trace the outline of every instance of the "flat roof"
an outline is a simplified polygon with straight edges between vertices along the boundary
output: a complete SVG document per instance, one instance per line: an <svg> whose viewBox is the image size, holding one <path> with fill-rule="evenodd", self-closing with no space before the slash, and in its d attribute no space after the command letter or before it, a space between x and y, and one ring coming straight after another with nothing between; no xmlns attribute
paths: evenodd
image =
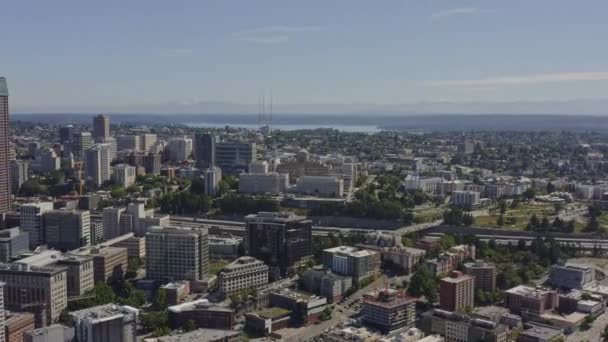
<svg viewBox="0 0 608 342"><path fill-rule="evenodd" d="M156 340L159 342L190 342L211 341L215 341L226 338L240 335L242 333L239 331L228 330L206 329L199 329L191 332L186 333L177 335L160 337Z"/></svg>
<svg viewBox="0 0 608 342"><path fill-rule="evenodd" d="M260 316L260 317L267 318L271 319L283 316L290 313L292 311L283 308L277 307L270 307L256 312L254 313Z"/></svg>
<svg viewBox="0 0 608 342"><path fill-rule="evenodd" d="M127 315L136 313L140 310L127 306L121 306L114 304L106 304L85 309L81 310L75 311L70 312L71 315L79 319L101 319L108 318L120 315Z"/></svg>
<svg viewBox="0 0 608 342"><path fill-rule="evenodd" d="M221 311L232 312L232 310L226 307L221 306L211 303L206 299L195 300L197 301L188 302L168 307L168 310L175 313L180 312L193 310L200 306L200 308L207 307L212 309L215 311Z"/></svg>

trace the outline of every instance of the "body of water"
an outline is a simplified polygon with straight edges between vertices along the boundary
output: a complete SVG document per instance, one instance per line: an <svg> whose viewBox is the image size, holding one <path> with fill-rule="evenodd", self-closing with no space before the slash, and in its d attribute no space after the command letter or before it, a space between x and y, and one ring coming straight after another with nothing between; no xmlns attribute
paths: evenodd
<svg viewBox="0 0 608 342"><path fill-rule="evenodd" d="M354 125L332 124L290 124L275 124L270 127L275 130L291 131L296 130L312 130L320 128L329 128L341 131L350 132L367 132L365 133L379 132L380 130L376 125ZM253 130L257 130L260 126L256 124L245 124L233 123L229 124L215 123L186 123L187 126L192 127L198 127L223 128L226 126L249 129Z"/></svg>

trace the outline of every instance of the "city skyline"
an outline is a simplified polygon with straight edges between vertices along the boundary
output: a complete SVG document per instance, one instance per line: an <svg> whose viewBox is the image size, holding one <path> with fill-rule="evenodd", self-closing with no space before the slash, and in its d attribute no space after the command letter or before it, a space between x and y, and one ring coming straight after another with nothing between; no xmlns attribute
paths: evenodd
<svg viewBox="0 0 608 342"><path fill-rule="evenodd" d="M514 112L558 112L565 102L575 113L604 114L606 97L603 91L608 82L607 50L594 39L608 32L601 15L607 5L599 0L582 4L566 1L513 2L441 1L420 3L412 1L388 1L377 7L362 1L313 2L290 4L270 0L255 3L241 2L187 2L177 5L156 1L123 3L111 2L95 8L68 1L71 6L57 6L41 2L36 7L15 3L0 14L0 29L13 33L5 38L5 53L0 56L1 73L11 81L12 112L133 113L164 113L255 112L260 97L272 95L277 111L283 110L287 113L359 112L384 110L387 106L399 113L426 112L444 113L447 105L456 106L462 112L507 112L514 106L523 107Z"/></svg>

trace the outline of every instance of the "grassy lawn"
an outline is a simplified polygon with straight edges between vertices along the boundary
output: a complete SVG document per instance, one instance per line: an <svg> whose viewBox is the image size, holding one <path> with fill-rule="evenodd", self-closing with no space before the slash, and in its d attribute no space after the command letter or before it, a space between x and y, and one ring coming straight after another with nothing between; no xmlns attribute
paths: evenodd
<svg viewBox="0 0 608 342"><path fill-rule="evenodd" d="M210 262L209 269L209 271L210 275L217 275L223 267L224 267L230 263L229 261L225 260L216 260L218 261Z"/></svg>
<svg viewBox="0 0 608 342"><path fill-rule="evenodd" d="M441 207L429 207L422 209L418 210L414 210L413 213L414 213L416 222L428 222L440 219L442 219L445 208Z"/></svg>
<svg viewBox="0 0 608 342"><path fill-rule="evenodd" d="M531 216L536 215L540 221L545 216L554 215L554 209L552 205L548 204L521 204L515 209L508 208L503 218L505 222L501 228L519 230L525 230ZM483 226L493 226L498 227L497 222L500 215L497 209L493 215L479 216L475 218L475 224ZM582 225L577 225L575 229L579 230L582 229Z"/></svg>

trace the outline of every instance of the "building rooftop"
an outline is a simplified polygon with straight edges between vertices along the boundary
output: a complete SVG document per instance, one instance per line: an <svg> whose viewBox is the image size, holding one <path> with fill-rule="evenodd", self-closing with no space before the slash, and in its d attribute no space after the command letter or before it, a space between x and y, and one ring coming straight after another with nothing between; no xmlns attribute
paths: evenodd
<svg viewBox="0 0 608 342"><path fill-rule="evenodd" d="M562 335L564 333L561 329L545 325L537 324L529 324L530 328L523 331L521 334L526 336L533 337L537 338L544 341L548 341Z"/></svg>
<svg viewBox="0 0 608 342"><path fill-rule="evenodd" d="M210 303L207 299L201 299L196 301L188 302L172 306L167 309L172 312L177 313L186 311L190 311L199 308L212 308L213 310L220 311L233 312L230 308Z"/></svg>
<svg viewBox="0 0 608 342"><path fill-rule="evenodd" d="M357 257L368 256L373 254L376 253L376 252L355 247L349 246L339 246L333 248L325 249L324 252L328 252L333 253L350 256Z"/></svg>
<svg viewBox="0 0 608 342"><path fill-rule="evenodd" d="M291 313L291 311L283 308L277 307L270 307L256 312L254 313L261 317L268 319L272 319L280 317L287 315Z"/></svg>
<svg viewBox="0 0 608 342"><path fill-rule="evenodd" d="M118 317L120 315L137 315L140 311L130 306L121 306L113 304L106 304L85 309L71 312L70 313L72 316L80 320L88 319L89 320L95 320L106 319L114 317Z"/></svg>
<svg viewBox="0 0 608 342"><path fill-rule="evenodd" d="M177 335L159 337L156 342L191 342L210 341L214 341L223 340L227 338L237 336L241 334L239 331L227 330L205 329L199 329L191 332Z"/></svg>
<svg viewBox="0 0 608 342"><path fill-rule="evenodd" d="M259 212L256 214L250 214L245 217L245 221L266 222L271 222L284 223L293 222L308 221L305 217L301 216L297 216L287 212Z"/></svg>
<svg viewBox="0 0 608 342"><path fill-rule="evenodd" d="M237 259L231 263L225 266L222 270L230 271L233 270L237 269L245 265L251 265L256 264L261 265L265 265L264 262L252 257L248 256L244 256Z"/></svg>
<svg viewBox="0 0 608 342"><path fill-rule="evenodd" d="M9 96L7 84L6 79L5 77L0 77L0 96Z"/></svg>
<svg viewBox="0 0 608 342"><path fill-rule="evenodd" d="M550 290L545 288L539 287L532 287L524 285L520 285L513 288L509 289L505 291L506 293L518 295L526 297L535 297L537 298L542 296L552 291Z"/></svg>

